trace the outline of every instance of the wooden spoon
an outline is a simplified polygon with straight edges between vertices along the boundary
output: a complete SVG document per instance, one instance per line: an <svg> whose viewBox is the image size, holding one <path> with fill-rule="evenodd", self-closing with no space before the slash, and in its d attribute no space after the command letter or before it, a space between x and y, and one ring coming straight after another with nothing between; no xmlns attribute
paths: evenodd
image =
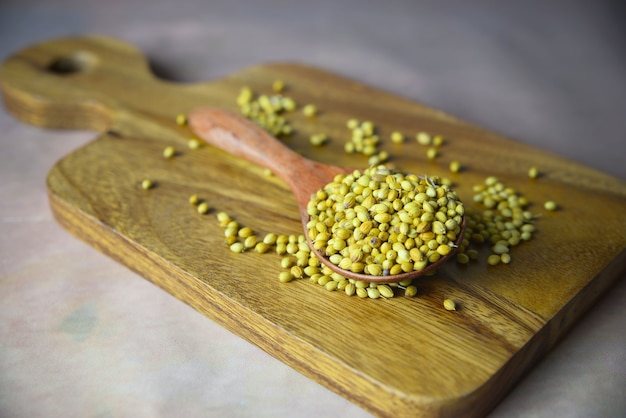
<svg viewBox="0 0 626 418"><path fill-rule="evenodd" d="M284 181L289 186L296 198L306 238L312 251L317 255L321 262L334 271L345 277L368 282L385 283L398 282L419 277L433 271L454 255L453 251L421 270L394 275L376 276L344 270L334 264L324 255L315 250L307 232L306 224L309 220L307 206L312 194L332 181L338 173L351 173L353 169L323 164L306 158L296 153L255 123L238 114L221 109L208 107L194 110L188 115L190 127L195 134L209 143L229 153L243 158L269 169ZM461 225L461 231L455 244L460 244L465 230L465 217Z"/></svg>

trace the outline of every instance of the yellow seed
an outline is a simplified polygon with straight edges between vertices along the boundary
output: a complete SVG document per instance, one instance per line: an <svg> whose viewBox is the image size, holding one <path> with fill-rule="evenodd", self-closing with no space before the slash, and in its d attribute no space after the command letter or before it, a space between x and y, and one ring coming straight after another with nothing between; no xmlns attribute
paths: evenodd
<svg viewBox="0 0 626 418"><path fill-rule="evenodd" d="M469 257L466 253L458 253L456 257L457 258L457 262L461 264L465 264L469 263L470 258Z"/></svg>
<svg viewBox="0 0 626 418"><path fill-rule="evenodd" d="M233 252L238 253L242 253L245 249L243 244L239 242L236 242L231 245L230 246L230 250Z"/></svg>
<svg viewBox="0 0 626 418"><path fill-rule="evenodd" d="M203 202L199 204L197 208L198 213L203 214L209 213L208 212L210 208L208 204L209 203Z"/></svg>
<svg viewBox="0 0 626 418"><path fill-rule="evenodd" d="M276 248L276 253L279 255L284 255L287 251L287 244L283 243L277 243Z"/></svg>
<svg viewBox="0 0 626 418"><path fill-rule="evenodd" d="M430 145L431 143L431 137L428 133L424 132L419 132L416 136L416 138L417 142L421 145Z"/></svg>
<svg viewBox="0 0 626 418"><path fill-rule="evenodd" d="M315 105L311 104L308 104L303 107L303 111L304 115L308 117L312 117L316 115L317 113L317 109Z"/></svg>
<svg viewBox="0 0 626 418"><path fill-rule="evenodd" d="M289 271L283 271L279 273L279 281L283 283L286 283L291 281L295 278L294 277Z"/></svg>
<svg viewBox="0 0 626 418"><path fill-rule="evenodd" d="M391 138L392 142L397 143L395 144L400 144L404 142L404 136L401 132L395 131L391 133Z"/></svg>
<svg viewBox="0 0 626 418"><path fill-rule="evenodd" d="M554 211L556 210L558 206L557 205L554 201L546 201L544 204L544 208L549 211Z"/></svg>
<svg viewBox="0 0 626 418"><path fill-rule="evenodd" d="M226 224L231 221L230 216L225 212L220 212L216 215L218 222L219 220L220 224Z"/></svg>
<svg viewBox="0 0 626 418"><path fill-rule="evenodd" d="M432 144L437 147L442 145L444 141L444 138L440 135L435 135L432 140Z"/></svg>
<svg viewBox="0 0 626 418"><path fill-rule="evenodd" d="M194 194L189 197L189 203L193 205L198 205L199 203L199 199L198 195Z"/></svg>
<svg viewBox="0 0 626 418"><path fill-rule="evenodd" d="M449 166L449 170L454 173L458 173L461 169L461 164L457 161L452 161Z"/></svg>
<svg viewBox="0 0 626 418"><path fill-rule="evenodd" d="M315 134L310 137L310 141L311 145L316 146L321 146L325 144L327 142L328 138L326 134L322 133L318 134Z"/></svg>
<svg viewBox="0 0 626 418"><path fill-rule="evenodd" d="M201 144L200 140L193 138L188 140L188 147L191 149L196 149L200 148Z"/></svg>
<svg viewBox="0 0 626 418"><path fill-rule="evenodd" d="M438 152L436 148L429 148L427 151L427 157L428 159L433 160L438 156Z"/></svg>
<svg viewBox="0 0 626 418"><path fill-rule="evenodd" d="M301 278L304 276L304 272L302 268L301 267L296 265L297 266L292 266L290 270L291 274L296 278Z"/></svg>
<svg viewBox="0 0 626 418"><path fill-rule="evenodd" d="M445 256L449 254L451 251L451 247L445 244L441 244L443 245L439 245L436 250L438 254L442 255L440 256Z"/></svg>
<svg viewBox="0 0 626 418"><path fill-rule="evenodd" d="M349 283L346 284L344 291L348 296L351 296L355 294L356 292L356 287L354 283L349 282Z"/></svg>
<svg viewBox="0 0 626 418"><path fill-rule="evenodd" d="M410 285L406 287L405 292L405 296L410 297L414 297L417 293L417 287L413 285Z"/></svg>
<svg viewBox="0 0 626 418"><path fill-rule="evenodd" d="M176 152L175 148L172 146L168 146L164 149L163 154L163 156L168 159L169 159L175 156Z"/></svg>
<svg viewBox="0 0 626 418"><path fill-rule="evenodd" d="M256 236L252 235L247 237L246 238L244 241L244 247L248 249L251 248L255 247L257 243L257 239Z"/></svg>
<svg viewBox="0 0 626 418"><path fill-rule="evenodd" d="M539 171L537 167L534 166L530 168L528 172L528 176L533 179L537 178L539 175Z"/></svg>
<svg viewBox="0 0 626 418"><path fill-rule="evenodd" d="M150 189L154 187L154 185L152 181L148 179L146 179L142 181L141 186L144 190L146 190Z"/></svg>
<svg viewBox="0 0 626 418"><path fill-rule="evenodd" d="M368 297L368 289L364 288L358 288L357 286L356 291L357 297L364 298Z"/></svg>
<svg viewBox="0 0 626 418"><path fill-rule="evenodd" d="M495 265L499 264L501 260L500 255L496 254L492 254L488 257L487 261L489 265Z"/></svg>
<svg viewBox="0 0 626 418"><path fill-rule="evenodd" d="M283 91L285 86L283 81L281 80L275 80L272 85L272 87L273 91L279 93Z"/></svg>
<svg viewBox="0 0 626 418"><path fill-rule="evenodd" d="M254 249L256 252L261 254L265 253L269 250L270 246L267 244L263 242L259 242L255 245Z"/></svg>
<svg viewBox="0 0 626 418"><path fill-rule="evenodd" d="M176 118L176 122L178 124L176 125L183 126L187 125L187 116L184 114L178 114Z"/></svg>
<svg viewBox="0 0 626 418"><path fill-rule="evenodd" d="M446 310L451 311L455 311L456 309L456 304L454 300L448 298L443 301L443 305Z"/></svg>
<svg viewBox="0 0 626 418"><path fill-rule="evenodd" d="M511 257L509 253L504 253L500 255L501 262L505 264L509 264L511 260Z"/></svg>
<svg viewBox="0 0 626 418"><path fill-rule="evenodd" d="M277 235L274 233L267 233L263 239L264 244L273 245L276 243L277 239Z"/></svg>
<svg viewBox="0 0 626 418"><path fill-rule="evenodd" d="M386 298L390 298L394 297L394 293L390 286L386 285L378 285L378 287L377 287L380 293L380 295Z"/></svg>
<svg viewBox="0 0 626 418"><path fill-rule="evenodd" d="M367 291L367 296L372 299L376 299L380 297L380 292L377 288L369 287L368 287L366 291Z"/></svg>
<svg viewBox="0 0 626 418"><path fill-rule="evenodd" d="M509 252L509 249L507 245L503 243L498 242L492 247L492 251L496 254L500 255Z"/></svg>
<svg viewBox="0 0 626 418"><path fill-rule="evenodd" d="M254 233L252 229L248 227L244 227L239 230L238 235L243 238L246 238L252 236Z"/></svg>
<svg viewBox="0 0 626 418"><path fill-rule="evenodd" d="M338 290L338 288L339 282L337 281L331 280L324 285L324 288L328 291L333 291Z"/></svg>

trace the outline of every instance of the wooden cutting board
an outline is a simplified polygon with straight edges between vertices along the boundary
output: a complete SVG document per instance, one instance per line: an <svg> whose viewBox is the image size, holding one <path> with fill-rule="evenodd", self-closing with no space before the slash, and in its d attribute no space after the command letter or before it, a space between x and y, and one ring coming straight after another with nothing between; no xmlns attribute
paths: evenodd
<svg viewBox="0 0 626 418"><path fill-rule="evenodd" d="M505 138L437 111L318 69L287 63L260 65L209 83L182 85L154 79L144 57L135 48L108 38L84 37L57 40L33 46L7 59L0 71L1 86L7 110L26 123L53 128L89 129L101 132L98 138L59 161L50 171L47 181L51 208L57 220L73 234L292 367L371 412L381 416L476 416L486 414L624 271L626 256L626 185L619 180L551 154ZM281 257L273 253L229 252L214 213L225 211L241 224L252 227L260 236L267 232L301 234L301 226L294 198L281 180L267 176L261 168L206 145L194 151L186 147L190 132L174 123L176 115L206 105L238 110L234 99L244 84L261 93L271 93L272 82L280 78L288 87L286 93L300 104L313 103L321 110L317 118L307 119L299 112L288 115L297 132L284 143L312 159L336 165L366 166L366 158L344 153L343 146L349 135L345 122L350 118L374 120L394 164L407 171L450 177L468 206L472 206L472 187L493 174L535 203L530 209L538 215L535 238L513 249L510 265L487 266L488 249L482 250L480 260L465 266L450 262L435 276L419 280L417 297L368 300L328 291L305 280L283 284L278 281ZM427 160L425 149L413 139L419 130L442 135L446 140L436 161ZM195 193L210 204L212 211L202 216L187 201ZM311 147L308 137L323 131L332 139L325 147ZM410 137L404 144L394 144L387 138L395 129ZM446 167L456 159L466 168L459 174L451 174ZM537 180L528 179L528 168L536 164L544 174ZM170 144L180 151L173 159L164 159L162 150ZM459 304L456 311L443 310L443 298L452 298ZM542 206L547 199L558 202L560 210L547 213ZM146 192L140 185L143 179L152 179L156 186Z"/></svg>

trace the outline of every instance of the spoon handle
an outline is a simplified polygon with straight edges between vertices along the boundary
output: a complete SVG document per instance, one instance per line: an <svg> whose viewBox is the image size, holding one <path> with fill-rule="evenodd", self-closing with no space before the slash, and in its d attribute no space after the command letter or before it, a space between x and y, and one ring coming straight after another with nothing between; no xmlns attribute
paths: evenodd
<svg viewBox="0 0 626 418"><path fill-rule="evenodd" d="M336 174L348 171L345 169L316 162L301 156L292 150L255 123L238 114L219 108L205 107L193 110L188 116L190 127L194 133L207 142L229 153L243 158L269 169L288 184L295 195L300 207L308 202L311 194L331 181Z"/></svg>

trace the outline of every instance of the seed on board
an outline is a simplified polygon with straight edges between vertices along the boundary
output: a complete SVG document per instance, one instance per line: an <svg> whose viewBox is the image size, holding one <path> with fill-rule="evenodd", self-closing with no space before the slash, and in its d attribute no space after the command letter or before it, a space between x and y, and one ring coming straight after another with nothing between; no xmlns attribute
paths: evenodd
<svg viewBox="0 0 626 418"><path fill-rule="evenodd" d="M546 201L544 204L544 208L549 211L555 211L558 207L558 205L553 201Z"/></svg>
<svg viewBox="0 0 626 418"><path fill-rule="evenodd" d="M188 140L188 147L191 149L197 149L201 147L201 141L197 139L193 138Z"/></svg>
<svg viewBox="0 0 626 418"><path fill-rule="evenodd" d="M304 106L302 110L304 115L307 117L312 117L316 115L317 113L317 108L315 105L311 104L308 104Z"/></svg>
<svg viewBox="0 0 626 418"><path fill-rule="evenodd" d="M206 214L209 210L210 208L208 204L209 203L203 202L199 204L197 208L198 213L202 214Z"/></svg>
<svg viewBox="0 0 626 418"><path fill-rule="evenodd" d="M404 141L404 136L401 132L395 131L391 133L391 141L396 144L402 144Z"/></svg>
<svg viewBox="0 0 626 418"><path fill-rule="evenodd" d="M432 147L427 150L427 158L431 160L433 160L438 156L438 152L436 148L435 148Z"/></svg>
<svg viewBox="0 0 626 418"><path fill-rule="evenodd" d="M239 242L236 242L230 245L230 250L233 252L238 253L242 253L245 249L243 244Z"/></svg>
<svg viewBox="0 0 626 418"><path fill-rule="evenodd" d="M254 234L253 230L249 227L244 227L239 230L238 235L243 238L246 238L251 236Z"/></svg>
<svg viewBox="0 0 626 418"><path fill-rule="evenodd" d="M537 178L539 175L540 174L538 168L534 166L530 168L528 172L528 176L533 179Z"/></svg>
<svg viewBox="0 0 626 418"><path fill-rule="evenodd" d="M431 143L431 137L428 133L424 132L419 132L418 134L417 132L416 138L417 142L421 145L430 145Z"/></svg>
<svg viewBox="0 0 626 418"><path fill-rule="evenodd" d="M388 285L378 285L377 287L379 291L380 295L386 298L390 298L394 297L394 293L390 286Z"/></svg>
<svg viewBox="0 0 626 418"><path fill-rule="evenodd" d="M163 154L163 156L168 159L169 159L175 156L176 152L175 148L172 146L168 146L164 149Z"/></svg>
<svg viewBox="0 0 626 418"><path fill-rule="evenodd" d="M176 121L177 125L182 126L183 126L187 125L188 121L187 116L184 114L178 114L176 118Z"/></svg>
<svg viewBox="0 0 626 418"><path fill-rule="evenodd" d="M449 165L449 170L454 173L458 173L461 169L461 164L457 161L452 161Z"/></svg>
<svg viewBox="0 0 626 418"><path fill-rule="evenodd" d="M252 235L247 237L246 237L244 241L244 246L247 250L248 249L255 247L258 241L257 240L256 236Z"/></svg>
<svg viewBox="0 0 626 418"><path fill-rule="evenodd" d="M310 137L310 141L311 145L316 146L321 146L325 144L328 140L328 139L327 135L323 133L318 133L320 134L314 134Z"/></svg>
<svg viewBox="0 0 626 418"><path fill-rule="evenodd" d="M417 292L417 287L413 285L410 285L406 287L405 292L405 296L409 297L413 297L416 296Z"/></svg>
<svg viewBox="0 0 626 418"><path fill-rule="evenodd" d="M270 245L267 244L263 242L258 242L255 246L254 248L256 252L261 254L265 253L270 249Z"/></svg>
<svg viewBox="0 0 626 418"><path fill-rule="evenodd" d="M439 135L435 135L432 140L432 144L437 147L441 146L443 144L444 140L443 136Z"/></svg>
<svg viewBox="0 0 626 418"><path fill-rule="evenodd" d="M274 92L279 93L283 91L285 87L285 85L283 81L281 80L275 80L272 85L272 88Z"/></svg>
<svg viewBox="0 0 626 418"><path fill-rule="evenodd" d="M446 310L451 311L455 311L456 309L456 304L454 300L448 298L443 301L443 305Z"/></svg>
<svg viewBox="0 0 626 418"><path fill-rule="evenodd" d="M154 185L152 181L148 179L144 179L141 184L141 186L144 190L148 190L154 187Z"/></svg>
<svg viewBox="0 0 626 418"><path fill-rule="evenodd" d="M279 273L279 281L283 283L286 283L291 281L295 278L294 277L289 271L283 271Z"/></svg>
<svg viewBox="0 0 626 418"><path fill-rule="evenodd" d="M197 194L194 194L189 197L189 203L192 205L198 205L200 202L200 200Z"/></svg>
<svg viewBox="0 0 626 418"><path fill-rule="evenodd" d="M487 263L490 265L495 265L499 264L501 260L500 255L496 254L491 254L487 259Z"/></svg>

